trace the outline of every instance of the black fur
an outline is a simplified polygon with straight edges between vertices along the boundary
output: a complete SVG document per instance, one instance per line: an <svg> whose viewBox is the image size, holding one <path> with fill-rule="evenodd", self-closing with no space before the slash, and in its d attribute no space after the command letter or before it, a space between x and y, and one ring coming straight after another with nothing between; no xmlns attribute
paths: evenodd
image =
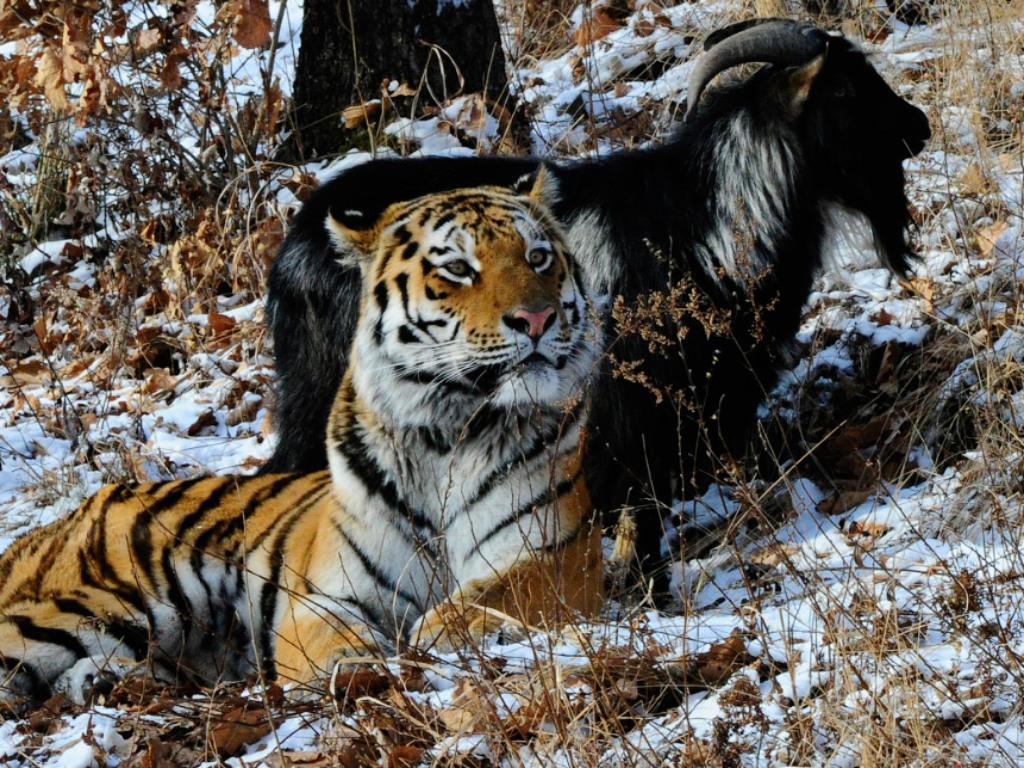
<svg viewBox="0 0 1024 768"><path fill-rule="evenodd" d="M679 490L674 481L698 488L721 456L743 452L760 403L776 381L782 352L795 335L816 272L821 266L829 207L836 204L861 212L870 221L882 260L898 272L907 269L906 234L909 222L902 161L920 151L930 134L925 114L893 93L859 50L844 38L831 38L825 59L803 67L766 66L742 83L707 96L698 113L663 147L614 154L599 160L549 165L561 197L556 212L568 229L573 250L592 288L624 297L624 306L634 309L649 292L675 290L676 303L658 314L664 345L652 354L649 341L608 317L610 363L599 380L593 408L587 477L597 506L606 509L667 503ZM359 294L357 271L339 266L324 229L325 214L360 211L369 224L389 203L441 190L484 184L508 185L537 168L537 159L427 158L376 161L348 170L316 191L297 217L270 275L268 303L278 369L276 420L279 442L268 471L311 470L325 466L323 437L330 404L344 370ZM638 514L638 553L649 566L660 562L661 514ZM610 367L637 362L647 383L611 376Z"/></svg>

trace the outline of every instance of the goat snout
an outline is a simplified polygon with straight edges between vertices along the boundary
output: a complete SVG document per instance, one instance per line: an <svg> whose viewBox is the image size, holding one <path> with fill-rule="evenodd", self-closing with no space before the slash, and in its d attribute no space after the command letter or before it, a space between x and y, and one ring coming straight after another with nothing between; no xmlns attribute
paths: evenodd
<svg viewBox="0 0 1024 768"><path fill-rule="evenodd" d="M537 309L520 308L508 315L503 316L503 323L515 332L523 334L534 340L539 340L553 324L556 316L555 308L550 304Z"/></svg>

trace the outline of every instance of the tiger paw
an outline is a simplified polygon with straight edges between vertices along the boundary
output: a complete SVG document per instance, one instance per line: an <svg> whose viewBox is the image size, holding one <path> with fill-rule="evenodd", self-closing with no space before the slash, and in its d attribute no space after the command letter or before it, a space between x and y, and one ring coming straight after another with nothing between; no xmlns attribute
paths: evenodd
<svg viewBox="0 0 1024 768"><path fill-rule="evenodd" d="M304 626L307 631L298 635L298 639L286 638L286 643L280 639L275 661L278 682L285 686L287 699L294 702L318 701L325 693L334 693L335 679L340 671L377 668L396 651L394 641L383 632L369 625L348 624L341 632L322 621L317 624L294 625L301 630Z"/></svg>
<svg viewBox="0 0 1024 768"><path fill-rule="evenodd" d="M31 689L31 680L28 675L18 672L6 672L0 667L0 720L6 715L21 715L27 708L31 701L28 693Z"/></svg>
<svg viewBox="0 0 1024 768"><path fill-rule="evenodd" d="M128 675L143 670L144 664L130 659L116 657L94 656L82 658L58 677L53 685L53 692L65 694L70 701L78 705L85 705L109 694L117 683Z"/></svg>
<svg viewBox="0 0 1024 768"><path fill-rule="evenodd" d="M474 606L457 605L450 602L437 606L422 616L413 627L410 635L412 644L418 649L438 653L448 653L465 646L477 644L487 635L501 628L510 618L501 612Z"/></svg>

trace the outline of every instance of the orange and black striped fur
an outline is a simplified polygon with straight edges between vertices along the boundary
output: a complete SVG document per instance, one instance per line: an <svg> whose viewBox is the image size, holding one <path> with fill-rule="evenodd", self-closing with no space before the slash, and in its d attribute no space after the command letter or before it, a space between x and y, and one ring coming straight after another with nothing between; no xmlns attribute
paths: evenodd
<svg viewBox="0 0 1024 768"><path fill-rule="evenodd" d="M206 683L260 673L287 681L314 682L344 657L391 652L410 641L424 648L452 646L464 633L480 634L508 616L532 625L595 611L603 599L600 542L580 474L586 386L601 344L576 267L545 204L547 180L540 176L527 195L493 187L452 191L393 205L374 223L361 223L358 211L337 212L326 223L341 257L360 261L365 291L349 369L336 398L328 431L329 471L314 474L211 478L104 488L69 517L25 535L0 557L0 699L44 695L57 688L83 698L98 674L117 676L138 667L163 678L187 678Z"/></svg>

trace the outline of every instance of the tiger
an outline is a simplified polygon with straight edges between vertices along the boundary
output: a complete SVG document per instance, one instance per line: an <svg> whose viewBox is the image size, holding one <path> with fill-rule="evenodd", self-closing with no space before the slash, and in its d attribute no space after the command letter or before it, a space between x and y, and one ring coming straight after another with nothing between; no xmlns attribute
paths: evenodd
<svg viewBox="0 0 1024 768"><path fill-rule="evenodd" d="M545 626L598 612L604 600L601 537L582 476L582 442L588 406L587 390L601 350L600 326L562 231L549 211L553 183L543 172L515 187L479 187L434 194L390 206L371 223L358 210L334 211L325 222L339 258L358 262L364 284L349 366L334 400L327 432L328 470L308 474L226 476L104 487L67 517L27 533L0 556L0 698L17 702L61 692L81 703L99 686L131 673L208 685L257 675L299 689L325 691L336 665L378 659L413 647L429 652L451 651L511 620L525 627Z"/></svg>

